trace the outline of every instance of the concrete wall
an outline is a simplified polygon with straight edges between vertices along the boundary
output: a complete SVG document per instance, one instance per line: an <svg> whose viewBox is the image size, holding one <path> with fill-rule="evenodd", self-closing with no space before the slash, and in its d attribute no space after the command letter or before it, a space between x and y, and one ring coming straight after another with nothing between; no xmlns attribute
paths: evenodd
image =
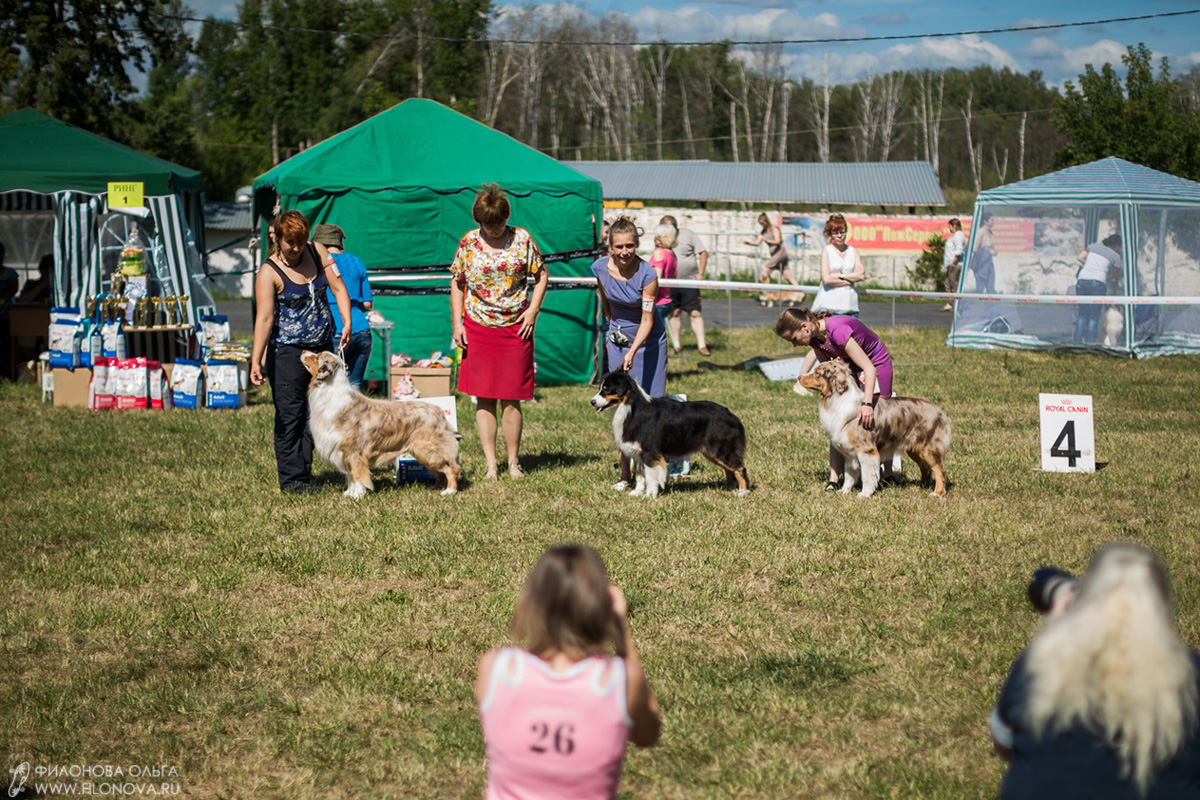
<svg viewBox="0 0 1200 800"><path fill-rule="evenodd" d="M709 271L714 278L756 278L767 257L766 245L755 247L744 244L744 240L758 235L757 211L686 209L667 207L647 207L638 209L605 209L604 218L611 221L622 215L631 216L644 231L639 252L646 258L653 249L653 231L662 216L669 214L675 217L682 227L690 228L702 237L710 252ZM209 229L206 233L209 250L209 272L223 275L211 283L212 290L230 296L252 297L254 274L223 274L247 271L252 267L246 240L218 252L211 251L243 236L246 232ZM819 253L825 242L816 228L805 232L798 227L785 225L783 231L793 273L801 284L815 286L820 280ZM869 285L889 288L907 285L907 269L915 263L916 253L884 253L862 252ZM779 214L772 212L770 216L778 220ZM814 219L821 215L809 214Z"/></svg>
<svg viewBox="0 0 1200 800"><path fill-rule="evenodd" d="M645 232L639 250L645 258L653 249L652 233L662 216L668 214L675 216L681 227L689 228L701 236L709 250L709 272L716 278L756 279L767 256L766 245L755 247L744 244L744 240L758 235L759 227L756 221L759 211L688 209L665 207L646 207L638 209L605 209L604 218L611 221L622 215L632 217ZM825 243L818 229L811 229L806 233L798 227L785 225L782 229L792 271L802 285L815 286L820 280L820 252ZM915 264L917 253L877 253L863 252L862 256L868 277L867 284L887 288L907 285L907 268ZM775 212L767 212L774 220L781 216ZM818 218L823 216L809 213L809 217Z"/></svg>
<svg viewBox="0 0 1200 800"><path fill-rule="evenodd" d="M255 275L249 271L253 268L245 232L207 229L205 234L207 246L209 250L208 263L209 274L214 278L209 283L210 290L215 294L232 297L252 297ZM232 246L216 250L232 242Z"/></svg>

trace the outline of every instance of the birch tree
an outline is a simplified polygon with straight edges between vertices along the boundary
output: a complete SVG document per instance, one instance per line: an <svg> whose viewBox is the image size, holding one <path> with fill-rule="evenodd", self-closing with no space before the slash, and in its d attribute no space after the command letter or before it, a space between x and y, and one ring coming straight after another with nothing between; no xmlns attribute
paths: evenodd
<svg viewBox="0 0 1200 800"><path fill-rule="evenodd" d="M486 45L484 63L484 80L485 88L483 121L490 127L495 127L497 118L503 103L505 93L510 84L519 77L519 66L517 62L517 46L511 41L499 41L489 40ZM530 23L534 12L534 8L526 8L518 16L506 18L504 24L496 30L503 39L513 40L524 38L525 30Z"/></svg>
<svg viewBox="0 0 1200 800"><path fill-rule="evenodd" d="M818 160L823 163L828 163L830 159L829 123L830 119L830 102L832 91L829 81L829 55L827 50L824 57L824 64L822 82L819 88L815 85L812 90L812 121L814 125L817 139Z"/></svg>
<svg viewBox="0 0 1200 800"><path fill-rule="evenodd" d="M964 120L966 129L966 139L968 156L975 193L981 192L982 151L982 143L976 149L972 143L972 112L973 90L967 96L965 109L960 110Z"/></svg>
<svg viewBox="0 0 1200 800"><path fill-rule="evenodd" d="M857 121L858 136L854 140L856 161L870 161L881 123L881 104L877 99L877 82L873 73L869 70L865 77L855 84L855 92L858 98Z"/></svg>
<svg viewBox="0 0 1200 800"><path fill-rule="evenodd" d="M880 111L879 139L880 145L880 161L885 162L889 160L892 149L902 141L903 135L899 122L902 116L905 99L905 77L903 73L892 72L879 79L880 85L879 99Z"/></svg>
<svg viewBox="0 0 1200 800"><path fill-rule="evenodd" d="M919 101L916 111L923 138L925 159L931 163L936 177L940 177L939 150L940 129L943 107L945 77L944 73L938 73L936 80L929 69L917 74Z"/></svg>
<svg viewBox="0 0 1200 800"><path fill-rule="evenodd" d="M790 96L794 86L790 81L785 81L782 86L782 92L780 116L780 133L778 147L777 162L787 162L788 117Z"/></svg>
<svg viewBox="0 0 1200 800"><path fill-rule="evenodd" d="M650 46L645 53L645 65L654 99L655 105L656 134L655 138L657 159L663 160L663 113L669 67L674 56L674 49L662 41Z"/></svg>

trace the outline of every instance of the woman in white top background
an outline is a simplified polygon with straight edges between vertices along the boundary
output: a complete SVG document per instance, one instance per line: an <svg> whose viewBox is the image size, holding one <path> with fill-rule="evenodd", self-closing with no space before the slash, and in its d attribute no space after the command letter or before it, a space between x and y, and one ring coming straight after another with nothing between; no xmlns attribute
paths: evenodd
<svg viewBox="0 0 1200 800"><path fill-rule="evenodd" d="M858 296L854 288L855 284L865 280L865 268L860 256L854 247L847 244L847 224L842 214L832 214L825 225L824 234L829 243L821 253L821 285L811 308L814 313L825 311L837 315L857 317L859 313Z"/></svg>
<svg viewBox="0 0 1200 800"><path fill-rule="evenodd" d="M948 226L952 233L945 241L943 256L943 266L946 271L945 288L946 293L953 293L958 291L959 278L961 273L962 258L966 248L966 239L959 219L954 218L949 221ZM945 311L953 311L953 305L949 301L941 310Z"/></svg>

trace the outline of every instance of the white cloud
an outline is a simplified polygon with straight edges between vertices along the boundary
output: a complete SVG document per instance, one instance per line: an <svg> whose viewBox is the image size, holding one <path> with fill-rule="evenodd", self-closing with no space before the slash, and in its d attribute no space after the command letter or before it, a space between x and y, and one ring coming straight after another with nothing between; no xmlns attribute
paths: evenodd
<svg viewBox="0 0 1200 800"><path fill-rule="evenodd" d="M1120 74L1125 74L1120 61L1126 46L1110 39L1098 39L1075 48L1065 47L1061 30L1023 36L1011 34L1002 38L971 35L898 41L886 47L876 42L785 45L782 60L790 76L800 81L806 77L821 81L826 51L829 55L830 80L836 83L854 82L869 73L880 74L896 70L908 70L957 68L967 70L982 65L1025 73L1037 69L1049 85L1060 87L1067 80L1075 81L1088 62L1098 68L1106 62L1114 64ZM718 16L697 5L685 5L671 10L646 6L625 15L643 43L658 40L712 42L727 40L833 39L868 35L863 25L846 23L837 13L826 11L805 16L792 9L759 5L758 9ZM577 6L560 3L543 7L554 20L576 15L583 20L597 19ZM1171 58L1174 74L1179 74L1200 63L1200 50ZM1045 18L1022 18L1013 26L1050 24L1056 20ZM521 6L501 7L502 14L519 13ZM899 22L896 12L882 15L889 22ZM747 52L738 55L752 64L753 55ZM1002 47L998 42L1013 43L1011 48ZM1156 67L1161 54L1154 54ZM214 4L225 0L208 0ZM872 24L883 24L876 18Z"/></svg>
<svg viewBox="0 0 1200 800"><path fill-rule="evenodd" d="M1035 37L1020 53L1026 61L1026 68L1040 70L1048 84L1061 89L1066 81L1076 82L1079 75L1085 71L1085 65L1091 64L1098 72L1105 63L1112 63L1119 74L1123 75L1125 71L1120 59L1126 52L1125 46L1111 40L1103 40L1076 48L1061 48L1044 37Z"/></svg>
<svg viewBox="0 0 1200 800"><path fill-rule="evenodd" d="M638 31L641 39L649 41L659 38L676 41L767 40L838 37L863 35L863 30L857 26L846 27L835 14L825 12L806 17L793 11L780 8L765 8L752 12L717 17L694 6L682 6L676 9L668 10L645 7L629 14L629 19Z"/></svg>
<svg viewBox="0 0 1200 800"><path fill-rule="evenodd" d="M1017 53L1025 58L1047 60L1060 58L1062 54L1061 50L1055 42L1046 36L1036 36L1030 40L1028 44Z"/></svg>
<svg viewBox="0 0 1200 800"><path fill-rule="evenodd" d="M721 29L721 20L707 12L692 6L685 6L674 10L668 11L647 7L641 9L630 15L630 21L638 32L640 41L654 41L660 39L671 41L693 41L710 40L721 38L713 32Z"/></svg>
<svg viewBox="0 0 1200 800"><path fill-rule="evenodd" d="M829 54L830 78L835 84L856 80L869 73L880 74L895 70L944 69L953 67L968 69L985 63L999 69L1006 67L1020 71L1020 66L1013 55L996 45L977 36L925 39L897 44L878 52L853 52L831 50ZM797 60L797 77L807 76L819 81L824 69L824 53L811 48L804 51Z"/></svg>

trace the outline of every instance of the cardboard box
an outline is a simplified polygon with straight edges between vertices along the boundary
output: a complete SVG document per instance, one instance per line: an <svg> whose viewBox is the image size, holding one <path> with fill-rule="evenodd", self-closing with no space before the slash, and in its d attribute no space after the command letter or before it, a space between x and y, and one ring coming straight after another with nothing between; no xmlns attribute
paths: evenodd
<svg viewBox="0 0 1200 800"><path fill-rule="evenodd" d="M87 408L88 402L89 386L92 374L89 368L79 367L73 370L62 368L54 368L51 372L53 383L53 406L58 407L76 407Z"/></svg>
<svg viewBox="0 0 1200 800"><path fill-rule="evenodd" d="M413 386L420 394L420 399L425 399L433 397L443 397L451 395L451 376L452 370L448 368L431 368L401 367L391 367L390 380L391 393L394 393L396 383L408 373Z"/></svg>
<svg viewBox="0 0 1200 800"><path fill-rule="evenodd" d="M414 459L403 453L396 461L396 481L398 485L406 483L418 482L435 484L439 475L431 471ZM454 430L457 431L457 421L456 400L454 396L407 398L395 402L426 402L441 409Z"/></svg>

